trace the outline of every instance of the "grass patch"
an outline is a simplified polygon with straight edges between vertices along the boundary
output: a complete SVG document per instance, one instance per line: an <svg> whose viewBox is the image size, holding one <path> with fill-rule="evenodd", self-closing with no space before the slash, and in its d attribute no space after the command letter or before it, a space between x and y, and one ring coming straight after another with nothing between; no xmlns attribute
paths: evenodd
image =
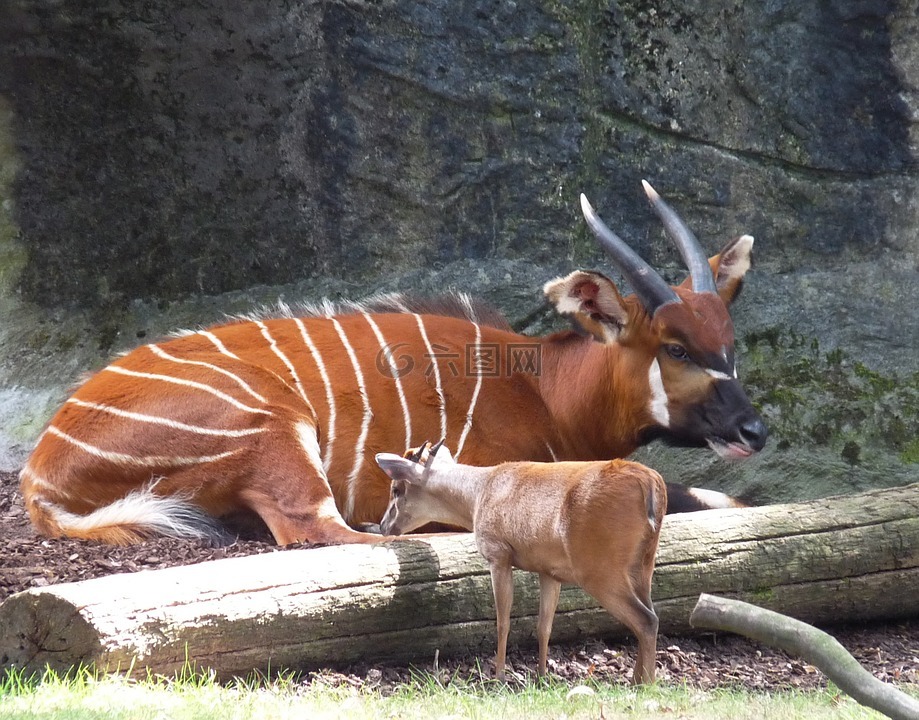
<svg viewBox="0 0 919 720"><path fill-rule="evenodd" d="M9 670L0 680L0 717L10 720L63 719L198 720L221 718L244 720L307 718L314 720L357 718L416 720L435 718L525 720L547 718L649 718L672 717L713 720L748 720L774 718L810 720L882 717L834 691L760 693L736 689L702 691L686 687L656 686L633 688L592 681L576 688L556 678L537 683L500 684L479 676L466 678L418 673L399 684L375 687L369 684L354 686L340 680L341 676L317 674L302 682L290 675L272 680L258 678L221 684L208 674L186 673L179 679L153 677L140 681L117 675L99 676L84 670L62 677L49 673L37 678Z"/></svg>

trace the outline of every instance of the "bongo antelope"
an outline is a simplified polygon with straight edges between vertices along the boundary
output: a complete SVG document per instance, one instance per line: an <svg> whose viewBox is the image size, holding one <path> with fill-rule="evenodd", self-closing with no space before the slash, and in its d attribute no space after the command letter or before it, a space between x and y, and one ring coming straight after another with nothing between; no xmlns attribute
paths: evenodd
<svg viewBox="0 0 919 720"><path fill-rule="evenodd" d="M734 334L727 308L737 295L750 262L753 238L741 235L708 261L692 233L646 182L647 195L690 269L690 278L672 288L601 221L583 195L581 208L593 232L635 291L626 297L602 273L579 270L545 284L546 298L580 328L535 338L516 334L499 314L461 294L425 301L390 295L360 304L322 305L242 318L139 347L112 362L81 385L51 419L21 472L21 487L32 522L40 533L128 544L156 534L220 539L219 516L238 510L258 514L278 542L378 542L381 537L354 529L381 519L389 499L389 480L373 461L376 452L413 446L429 435L445 436L463 464L487 466L506 461L600 460L623 457L655 438L687 446L708 446L724 457L747 457L764 447L767 431L738 380L734 363ZM683 495L671 486L671 507Z"/></svg>

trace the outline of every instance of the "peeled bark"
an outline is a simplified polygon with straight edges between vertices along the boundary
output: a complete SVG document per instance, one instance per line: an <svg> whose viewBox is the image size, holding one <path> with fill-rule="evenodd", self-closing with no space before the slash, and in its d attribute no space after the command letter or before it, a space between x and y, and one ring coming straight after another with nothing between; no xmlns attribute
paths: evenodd
<svg viewBox="0 0 919 720"><path fill-rule="evenodd" d="M743 602L702 594L690 618L691 624L695 627L737 633L800 657L821 671L842 690L859 702L880 712L895 720L914 720L919 717L919 700L910 697L893 686L878 680L866 670L830 635L814 627L783 615Z"/></svg>
<svg viewBox="0 0 919 720"><path fill-rule="evenodd" d="M82 661L106 670L172 672L189 662L223 676L283 668L305 669L356 662L425 662L438 650L442 656L470 651L489 657L495 648L495 622L489 575L470 535L456 535L367 546L344 546L288 551L71 583L18 593L0 605L0 665L64 669ZM919 484L904 487L796 504L668 516L663 526L653 593L663 633L688 632L690 615L701 591L741 599L812 623L834 623L915 616L919 591ZM626 631L579 589L566 586L562 592L553 632L554 643L594 635L622 635ZM539 585L534 576L517 572L511 641L534 644Z"/></svg>

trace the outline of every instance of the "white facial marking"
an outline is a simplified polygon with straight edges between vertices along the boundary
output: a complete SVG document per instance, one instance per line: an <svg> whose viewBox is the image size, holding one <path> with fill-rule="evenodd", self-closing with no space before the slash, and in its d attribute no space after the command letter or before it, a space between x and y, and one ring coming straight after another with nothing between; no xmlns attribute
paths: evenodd
<svg viewBox="0 0 919 720"><path fill-rule="evenodd" d="M669 427L670 417L669 419L668 398L663 383L659 364L656 357L651 364L649 371L649 384L651 392L650 409L651 415L658 424L664 427Z"/></svg>
<svg viewBox="0 0 919 720"><path fill-rule="evenodd" d="M736 379L737 375L736 370L736 364L733 368L733 377L726 373L709 368L705 369L706 373L717 380L729 380ZM726 366L728 363L728 351L726 347L722 347L721 356Z"/></svg>

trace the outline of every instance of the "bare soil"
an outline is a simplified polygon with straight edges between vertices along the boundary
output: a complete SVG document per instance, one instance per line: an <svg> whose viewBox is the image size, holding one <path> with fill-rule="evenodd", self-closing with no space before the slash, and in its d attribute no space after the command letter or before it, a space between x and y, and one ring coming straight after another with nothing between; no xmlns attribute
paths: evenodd
<svg viewBox="0 0 919 720"><path fill-rule="evenodd" d="M18 478L13 473L0 473L0 600L28 588L89 579L112 574L170 567L229 557L282 551L263 533L251 530L230 546L214 548L192 541L161 539L130 547L115 547L76 540L41 538L31 527L18 490ZM690 637L659 637L658 657L659 679L665 683L682 684L706 690L725 686L741 686L751 690L810 689L826 686L826 679L814 668L788 655L734 636L708 634ZM860 627L851 626L827 628L867 669L884 682L919 684L919 618L910 621ZM609 643L594 640L580 645L551 647L550 672L575 684L591 677L626 683L634 660L635 642ZM410 668L357 666L323 674L326 679L338 683L387 687L409 677ZM465 657L442 662L435 668L432 658L419 659L418 668L452 676L477 677L479 664L486 669L491 658ZM523 680L536 665L533 652L512 652L509 657L511 676Z"/></svg>

